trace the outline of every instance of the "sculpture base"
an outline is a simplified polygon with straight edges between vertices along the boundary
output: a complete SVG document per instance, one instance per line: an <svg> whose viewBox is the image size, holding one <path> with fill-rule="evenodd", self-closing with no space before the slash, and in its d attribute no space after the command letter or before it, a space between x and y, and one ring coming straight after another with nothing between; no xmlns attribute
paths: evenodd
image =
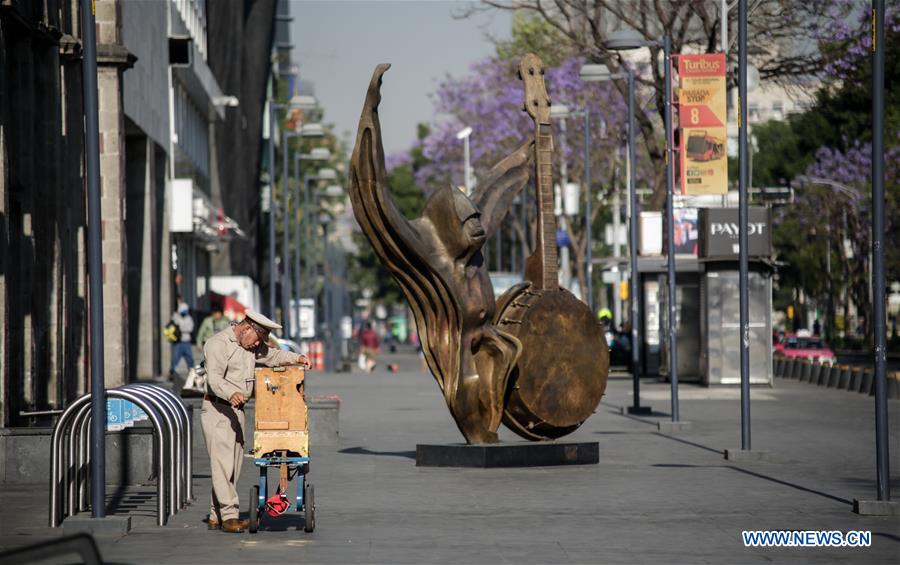
<svg viewBox="0 0 900 565"><path fill-rule="evenodd" d="M416 467L466 467L487 468L510 467L526 467L599 464L599 442L521 442L478 445L454 444L439 445L419 444L416 448Z"/></svg>

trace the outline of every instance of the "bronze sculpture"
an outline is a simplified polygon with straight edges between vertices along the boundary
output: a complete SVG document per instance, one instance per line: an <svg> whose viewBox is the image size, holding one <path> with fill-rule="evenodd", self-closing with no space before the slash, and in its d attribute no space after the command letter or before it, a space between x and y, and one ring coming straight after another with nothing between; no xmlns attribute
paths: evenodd
<svg viewBox="0 0 900 565"><path fill-rule="evenodd" d="M527 142L497 165L470 199L459 189L447 186L435 192L428 201L420 218L410 222L400 213L392 199L387 184L378 112L381 78L390 65L379 65L375 70L368 89L350 165L350 196L356 218L380 259L389 269L406 297L415 317L427 365L439 384L454 420L468 443L495 443L501 419L507 379L521 350L520 341L491 324L496 306L492 287L481 250L482 245L499 225L512 200L528 180L531 156L531 142Z"/></svg>
<svg viewBox="0 0 900 565"><path fill-rule="evenodd" d="M578 427L594 411L605 389L608 366L608 352L602 330L586 305L558 285L551 168L552 134L549 119L549 99L544 88L542 63L535 55L526 56L519 69L526 86L526 109L535 121L535 136L495 166L470 198L449 185L431 195L420 218L410 222L398 211L387 186L378 110L382 75L391 65L377 65L368 88L350 166L350 197L357 221L402 290L414 314L427 365L438 382L454 420L468 443L496 443L500 421L529 441L560 437ZM481 248L500 224L516 194L523 188L530 176L537 152L535 182L539 207L536 252L526 261L526 282L509 289L497 305Z"/></svg>

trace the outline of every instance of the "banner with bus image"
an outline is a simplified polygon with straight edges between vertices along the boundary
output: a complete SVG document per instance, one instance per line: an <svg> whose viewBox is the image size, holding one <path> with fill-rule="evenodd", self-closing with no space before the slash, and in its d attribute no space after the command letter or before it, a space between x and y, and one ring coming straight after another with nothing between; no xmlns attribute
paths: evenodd
<svg viewBox="0 0 900 565"><path fill-rule="evenodd" d="M682 194L694 195L713 194L726 194L728 177L727 158L725 63L725 54L708 54L704 55L682 55L678 56L679 88L678 94L680 141L680 184Z"/></svg>

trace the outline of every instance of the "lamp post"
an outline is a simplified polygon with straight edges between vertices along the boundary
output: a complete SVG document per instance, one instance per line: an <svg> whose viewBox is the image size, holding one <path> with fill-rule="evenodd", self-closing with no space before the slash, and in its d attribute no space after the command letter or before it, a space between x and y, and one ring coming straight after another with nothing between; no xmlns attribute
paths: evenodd
<svg viewBox="0 0 900 565"><path fill-rule="evenodd" d="M276 270L275 265L276 261L275 204L274 196L275 176L275 111L287 108L310 109L316 107L316 99L311 96L295 96L287 103L279 103L272 100L267 100L269 120L268 153L268 179L269 189L268 200L270 217L269 228L269 243L268 247L269 263L269 298L267 315L274 319L276 306ZM287 174L287 167L285 163L284 168L286 180ZM284 151L288 151L285 146Z"/></svg>
<svg viewBox="0 0 900 565"><path fill-rule="evenodd" d="M585 249L585 286L584 293L587 298L586 302L592 312L594 311L593 288L592 282L593 270L592 245L592 203L590 157L590 114L588 108L571 110L563 105L551 105L551 118L561 119L560 143L563 159L561 163L563 211L566 209L564 196L566 192L565 187L568 183L567 166L564 155L566 136L565 119L569 117L584 117L584 164L585 204L584 215L586 244ZM561 255L561 270L567 280L571 278L567 248L563 248ZM557 223L563 229L567 229L567 218L563 212Z"/></svg>
<svg viewBox="0 0 900 565"><path fill-rule="evenodd" d="M316 194L312 195L313 201L311 205L310 200L310 187L312 182L324 180L337 180L337 174L335 170L330 168L322 168L315 174L308 174L304 176L304 206L303 223L307 225L306 256L306 266L305 273L306 285L308 285L307 291L312 295L315 283L314 280L313 268L315 261L313 257L314 251L314 235L315 231L312 225L314 217L310 212L318 211L318 198Z"/></svg>
<svg viewBox="0 0 900 565"><path fill-rule="evenodd" d="M470 151L469 138L472 132L472 127L466 127L457 133L456 136L458 140L462 140L464 145L464 182L467 196L471 195L472 186L472 182L470 170Z"/></svg>
<svg viewBox="0 0 900 565"><path fill-rule="evenodd" d="M288 148L289 139L295 137L302 137L311 138L324 136L324 130L320 124L303 124L300 131L295 132L283 131L282 138L283 149L282 154L283 167L282 176L283 187L282 202L282 217L283 223L282 236L282 263L283 267L282 282L282 323L284 327L284 337L292 336L290 309L291 283L291 273L289 255L289 237L290 223L288 217L288 185L289 181L288 164ZM295 156L302 158L303 156L295 153ZM297 164L299 168L299 158Z"/></svg>
<svg viewBox="0 0 900 565"><path fill-rule="evenodd" d="M669 370L671 386L671 422L679 422L677 347L676 324L676 291L675 268L673 205L674 195L674 171L672 123L671 40L668 35L659 40L647 41L632 29L623 31L611 33L605 44L606 48L614 51L627 50L651 46L662 47L664 56L664 111L665 133L666 191L667 259L668 314L667 321L669 357ZM687 428L687 422L679 427Z"/></svg>
<svg viewBox="0 0 900 565"><path fill-rule="evenodd" d="M629 231L630 283L631 314L630 318L631 326L633 396L633 405L627 408L628 414L651 414L651 408L640 404L640 377L639 302L638 239L638 227L639 213L635 179L635 139L634 116L634 81L633 72L626 66L623 73L611 74L606 65L583 65L580 74L582 81L604 81L625 78L627 83L628 126L627 131L627 179L630 208Z"/></svg>
<svg viewBox="0 0 900 565"><path fill-rule="evenodd" d="M326 371L333 371L334 365L332 351L332 331L330 290L329 279L331 272L329 261L328 238L328 227L331 221L331 216L323 211L318 216L318 223L321 224L323 232L323 298L324 338L325 344L324 351L325 357L324 362Z"/></svg>
<svg viewBox="0 0 900 565"><path fill-rule="evenodd" d="M97 52L95 35L94 4L83 0L81 4L82 31L84 48L83 83L85 142L85 172L87 187L88 236L90 363L91 423L91 518L104 518L106 505L105 464L106 392L105 388L104 361L101 209L97 70Z"/></svg>
<svg viewBox="0 0 900 565"><path fill-rule="evenodd" d="M560 104L553 104L550 109L550 116L559 120L560 124L558 137L560 148L559 153L561 157L560 164L561 179L560 184L560 192L556 195L560 203L559 207L555 209L558 228L567 234L569 230L567 219L563 209L564 205L563 201L566 188L568 184L568 176L566 154L567 129L566 119L570 114L568 107ZM560 249L560 285L567 289L571 286L571 271L569 245L563 245Z"/></svg>
<svg viewBox="0 0 900 565"><path fill-rule="evenodd" d="M301 225L306 222L301 221L294 227L294 265L293 274L296 278L296 284L292 284L293 296L296 308L291 311L296 311L296 317L297 321L295 338L299 338L299 301L301 297ZM302 154L298 152L294 154L294 177L293 198L296 209L300 202L300 186L301 182L300 165L301 160L311 161L316 160L327 160L331 158L331 151L327 148L320 147L312 149L309 154ZM306 202L303 207L303 217L305 218L307 210ZM304 196L306 191L304 185Z"/></svg>

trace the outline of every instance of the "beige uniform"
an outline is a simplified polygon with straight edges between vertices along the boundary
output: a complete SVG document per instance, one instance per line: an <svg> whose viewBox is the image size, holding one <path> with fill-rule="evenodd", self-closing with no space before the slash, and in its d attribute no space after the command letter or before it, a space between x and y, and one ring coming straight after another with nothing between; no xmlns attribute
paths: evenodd
<svg viewBox="0 0 900 565"><path fill-rule="evenodd" d="M218 398L221 402L204 399L202 403L201 424L211 463L212 492L211 497L210 518L222 522L229 519L237 519L239 511L239 497L236 488L240 474L243 455L245 414L243 409L233 409L227 402L235 392L240 393L249 399L253 393L255 367L257 363L272 366L286 365L296 363L297 354L270 348L267 355L257 359L255 353L241 347L231 326L210 338L204 346L207 376L207 396Z"/></svg>

